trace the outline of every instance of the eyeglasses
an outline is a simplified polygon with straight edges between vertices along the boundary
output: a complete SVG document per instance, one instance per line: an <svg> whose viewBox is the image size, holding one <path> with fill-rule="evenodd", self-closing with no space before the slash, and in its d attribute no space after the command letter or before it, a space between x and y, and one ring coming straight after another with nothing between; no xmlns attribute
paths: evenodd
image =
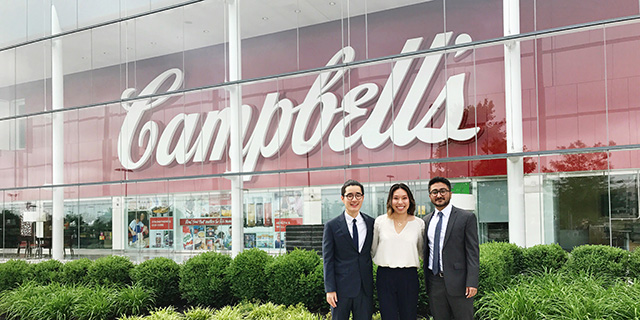
<svg viewBox="0 0 640 320"><path fill-rule="evenodd" d="M358 193L354 194L350 193L343 196L349 200L353 200L355 198L357 200L362 200L363 196L363 194L362 193Z"/></svg>
<svg viewBox="0 0 640 320"><path fill-rule="evenodd" d="M442 188L444 189L434 190L432 190L428 193L433 196L438 196L436 195L441 194L443 195L447 194L450 190L446 189Z"/></svg>

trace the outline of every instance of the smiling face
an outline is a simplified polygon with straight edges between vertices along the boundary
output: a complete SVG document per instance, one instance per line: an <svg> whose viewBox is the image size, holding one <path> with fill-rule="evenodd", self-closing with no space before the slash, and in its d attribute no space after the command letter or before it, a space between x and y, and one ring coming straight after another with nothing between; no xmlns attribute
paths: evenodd
<svg viewBox="0 0 640 320"><path fill-rule="evenodd" d="M406 191L400 188L393 192L392 201L391 203L394 213L402 214L406 214L409 207L410 203L409 197Z"/></svg>
<svg viewBox="0 0 640 320"><path fill-rule="evenodd" d="M363 203L363 192L359 186L352 185L345 188L345 193L341 197L342 201L345 205L345 209L348 214L353 217L357 215L361 208Z"/></svg>
<svg viewBox="0 0 640 320"><path fill-rule="evenodd" d="M446 184L441 182L437 182L430 186L429 194L431 202L435 205L436 209L440 211L446 207L450 202L451 196L451 192L448 188ZM434 190L436 191L434 194Z"/></svg>

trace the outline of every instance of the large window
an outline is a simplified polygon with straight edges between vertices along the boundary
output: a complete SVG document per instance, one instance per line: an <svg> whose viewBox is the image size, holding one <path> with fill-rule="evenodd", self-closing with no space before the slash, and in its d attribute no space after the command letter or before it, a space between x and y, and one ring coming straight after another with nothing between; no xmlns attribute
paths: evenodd
<svg viewBox="0 0 640 320"><path fill-rule="evenodd" d="M576 246L586 244L597 244L610 245L627 249L634 249L640 242L640 223L638 219L638 174L632 174L610 175L599 174L587 176L566 176L553 179L554 209L556 220L556 240L564 248L569 250Z"/></svg>

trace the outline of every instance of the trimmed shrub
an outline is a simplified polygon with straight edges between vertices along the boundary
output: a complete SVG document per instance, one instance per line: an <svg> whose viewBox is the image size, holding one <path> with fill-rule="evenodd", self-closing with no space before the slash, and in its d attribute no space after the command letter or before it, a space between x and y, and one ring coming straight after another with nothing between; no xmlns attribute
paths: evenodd
<svg viewBox="0 0 640 320"><path fill-rule="evenodd" d="M273 261L272 257L264 251L256 248L245 250L236 256L231 263L227 271L231 286L231 291L237 300L247 300L251 301L256 300L265 301L267 297L266 288L267 279L264 275L266 266Z"/></svg>
<svg viewBox="0 0 640 320"><path fill-rule="evenodd" d="M630 254L626 251L620 248L613 247L602 245L582 245L574 248L566 264L567 271L574 273L585 273L594 276L614 280L626 276L630 258Z"/></svg>
<svg viewBox="0 0 640 320"><path fill-rule="evenodd" d="M51 259L44 261L40 262L32 266L33 278L38 284L44 285L49 284L53 282L58 282L60 278L60 272L64 264L57 260Z"/></svg>
<svg viewBox="0 0 640 320"><path fill-rule="evenodd" d="M480 245L479 285L479 294L483 294L495 290L499 290L505 287L511 281L512 277L520 273L524 264L522 249L514 244L502 242L491 242Z"/></svg>
<svg viewBox="0 0 640 320"><path fill-rule="evenodd" d="M174 261L168 258L162 257L159 257L145 261L131 269L131 277L134 283L139 285L153 293L157 305L162 306L170 305L180 300L180 292L179 288L180 278L180 266Z"/></svg>
<svg viewBox="0 0 640 320"><path fill-rule="evenodd" d="M267 293L270 301L277 304L294 305L301 303L309 307L317 305L315 301L324 299L324 289L323 285L318 288L314 288L317 283L318 270L322 270L317 266L322 264L321 259L315 251L308 251L297 249L287 254L276 257L273 262L266 267L267 287Z"/></svg>
<svg viewBox="0 0 640 320"><path fill-rule="evenodd" d="M32 266L24 260L15 260L13 259L0 264L0 291L12 289L17 287L31 277L31 270Z"/></svg>
<svg viewBox="0 0 640 320"><path fill-rule="evenodd" d="M301 275L301 282L305 284L305 292L309 294L306 298L303 304L306 308L313 311L328 310L329 306L326 302L326 297L324 289L324 282L323 265L321 260L313 272L307 275Z"/></svg>
<svg viewBox="0 0 640 320"><path fill-rule="evenodd" d="M87 284L91 281L88 276L88 271L93 262L87 258L83 258L75 260L69 261L63 264L60 276L59 281L64 284Z"/></svg>
<svg viewBox="0 0 640 320"><path fill-rule="evenodd" d="M537 245L523 250L524 264L524 272L531 273L538 273L543 272L546 270L552 270L556 271L561 269L564 266L568 259L568 254L562 247L557 244L550 244L548 245Z"/></svg>
<svg viewBox="0 0 640 320"><path fill-rule="evenodd" d="M230 284L225 275L226 269L232 261L231 257L217 252L205 252L186 261L180 271L180 284L179 286L182 298L193 305L220 307L224 306L232 302L232 296L229 292L230 290Z"/></svg>
<svg viewBox="0 0 640 320"><path fill-rule="evenodd" d="M106 256L98 259L88 267L88 277L92 283L97 285L118 286L123 286L131 284L130 270L135 266L128 258L119 256Z"/></svg>
<svg viewBox="0 0 640 320"><path fill-rule="evenodd" d="M628 276L633 279L637 279L640 280L640 248L636 248L630 255L629 257L628 266Z"/></svg>

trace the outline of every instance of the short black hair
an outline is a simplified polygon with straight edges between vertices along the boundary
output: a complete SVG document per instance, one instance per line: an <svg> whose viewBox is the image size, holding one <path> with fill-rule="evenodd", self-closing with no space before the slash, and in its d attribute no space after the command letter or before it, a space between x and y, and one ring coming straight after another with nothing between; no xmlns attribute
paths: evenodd
<svg viewBox="0 0 640 320"><path fill-rule="evenodd" d="M447 184L448 189L451 190L451 184L449 180L443 177L440 177L439 176L432 178L429 182L428 187L428 191L431 191L431 186L436 183L444 183L446 186Z"/></svg>
<svg viewBox="0 0 640 320"><path fill-rule="evenodd" d="M359 186L361 189L362 194L364 195L364 189L363 185L359 182L355 180L351 179L348 179L343 185L341 189L341 196L344 196L347 187L352 186Z"/></svg>

